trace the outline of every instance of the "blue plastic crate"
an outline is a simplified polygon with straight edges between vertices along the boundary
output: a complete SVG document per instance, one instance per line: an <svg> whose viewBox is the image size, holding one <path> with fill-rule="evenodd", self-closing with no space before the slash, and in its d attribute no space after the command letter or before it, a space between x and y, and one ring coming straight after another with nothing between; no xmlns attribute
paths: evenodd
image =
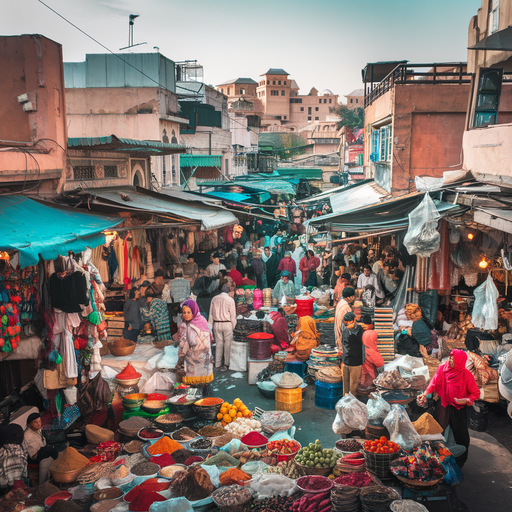
<svg viewBox="0 0 512 512"><path fill-rule="evenodd" d="M320 397L317 395L315 395L315 406L321 408L333 410L335 409L335 406L339 399L338 398L334 398L328 399Z"/></svg>
<svg viewBox="0 0 512 512"><path fill-rule="evenodd" d="M324 399L340 399L343 395L343 383L328 383L320 381L315 381L315 397L317 396Z"/></svg>
<svg viewBox="0 0 512 512"><path fill-rule="evenodd" d="M303 378L303 380L306 375L306 366L304 362L299 361L295 362L296 361L292 362L287 362L286 361L284 370L287 372L294 373L298 375L302 378Z"/></svg>

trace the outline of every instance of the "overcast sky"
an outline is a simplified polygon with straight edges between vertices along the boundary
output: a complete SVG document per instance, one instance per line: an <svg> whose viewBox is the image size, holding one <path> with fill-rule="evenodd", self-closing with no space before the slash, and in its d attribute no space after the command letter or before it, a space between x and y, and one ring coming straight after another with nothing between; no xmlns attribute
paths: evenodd
<svg viewBox="0 0 512 512"><path fill-rule="evenodd" d="M466 61L467 31L471 17L475 15L483 0L280 0L220 0L216 2L209 0L44 0L48 5L114 52L128 43L128 16L132 13L140 15L134 25L134 42L148 42L133 51L153 53L155 45L162 54L173 60L196 60L204 66L204 82L215 85L236 77L250 77L256 79L270 67L284 68L299 85L304 95L314 86L320 91L328 87L336 94L344 95L361 86L361 70L367 62L404 59L420 63ZM83 61L86 53L105 53L103 49L36 0L2 0L2 13L0 17L0 33L4 35L39 33L62 44L64 61Z"/></svg>

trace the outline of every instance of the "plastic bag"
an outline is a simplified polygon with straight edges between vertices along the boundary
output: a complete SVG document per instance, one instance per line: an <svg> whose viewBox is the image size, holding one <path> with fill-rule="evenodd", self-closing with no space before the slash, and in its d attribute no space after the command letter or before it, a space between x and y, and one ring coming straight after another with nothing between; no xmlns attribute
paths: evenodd
<svg viewBox="0 0 512 512"><path fill-rule="evenodd" d="M408 355L404 355L398 357L384 366L384 371L394 371L392 370L403 368L411 373L413 369L422 367L424 364L422 357L413 357Z"/></svg>
<svg viewBox="0 0 512 512"><path fill-rule="evenodd" d="M185 497L181 497L177 498L173 498L166 501L160 502L155 502L149 507L149 512L195 512L190 503Z"/></svg>
<svg viewBox="0 0 512 512"><path fill-rule="evenodd" d="M238 439L234 439L222 447L221 446L220 451L224 451L231 455L232 455L241 451L245 451L249 449L248 447L239 440Z"/></svg>
<svg viewBox="0 0 512 512"><path fill-rule="evenodd" d="M390 412L391 408L388 402L387 402L379 395L371 392L370 397L366 405L368 414L368 423L372 425L378 426L382 426L384 420Z"/></svg>
<svg viewBox="0 0 512 512"><path fill-rule="evenodd" d="M463 476L461 471L459 467L456 462L456 461L452 454L451 456L447 457L443 460L442 465L446 471L446 474L443 480L445 484L452 486L456 485L462 481Z"/></svg>
<svg viewBox="0 0 512 512"><path fill-rule="evenodd" d="M348 433L354 430L364 430L366 427L368 416L366 406L356 398L350 391L348 394L338 401L335 407L337 412L337 415L332 427L334 432L338 434Z"/></svg>
<svg viewBox="0 0 512 512"><path fill-rule="evenodd" d="M397 404L393 404L390 412L383 422L384 427L386 427L390 435L392 441L400 445L404 450L411 451L417 446L421 444L421 439L419 435L416 431L408 415L403 406Z"/></svg>
<svg viewBox="0 0 512 512"><path fill-rule="evenodd" d="M253 477L251 481L245 484L261 496L291 496L297 489L295 481L282 475L272 474L256 473Z"/></svg>
<svg viewBox="0 0 512 512"><path fill-rule="evenodd" d="M463 242L464 241L460 240L455 249L451 254L452 263L461 269L466 270L471 269L477 266L480 256L477 249L471 244Z"/></svg>
<svg viewBox="0 0 512 512"><path fill-rule="evenodd" d="M475 300L472 315L472 322L475 328L486 330L496 330L498 327L498 310L496 301L499 295L499 293L490 274L489 274L486 281L477 288L474 291Z"/></svg>
<svg viewBox="0 0 512 512"><path fill-rule="evenodd" d="M417 255L424 258L431 256L434 252L438 251L441 239L440 234L437 230L437 227L440 215L429 193L426 193L422 201L414 210L409 213L409 227L404 239L403 243L410 255Z"/></svg>

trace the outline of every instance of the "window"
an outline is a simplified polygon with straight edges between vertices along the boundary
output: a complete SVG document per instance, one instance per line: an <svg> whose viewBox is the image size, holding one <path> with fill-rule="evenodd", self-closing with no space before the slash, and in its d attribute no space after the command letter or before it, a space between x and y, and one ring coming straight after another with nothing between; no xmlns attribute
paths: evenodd
<svg viewBox="0 0 512 512"><path fill-rule="evenodd" d="M312 111L312 107L308 107L308 115L311 115Z"/></svg>
<svg viewBox="0 0 512 512"><path fill-rule="evenodd" d="M281 90L281 96L285 96L286 92L285 94L285 90Z"/></svg>
<svg viewBox="0 0 512 512"><path fill-rule="evenodd" d="M322 103L322 99L319 99L319 103L321 104Z"/></svg>
<svg viewBox="0 0 512 512"><path fill-rule="evenodd" d="M287 119L287 116L282 117L285 119Z"/></svg>
<svg viewBox="0 0 512 512"><path fill-rule="evenodd" d="M245 88L241 88L240 90L240 94L244 95L245 93L246 95L246 90Z"/></svg>
<svg viewBox="0 0 512 512"><path fill-rule="evenodd" d="M329 99L329 103L332 103L332 99Z"/></svg>
<svg viewBox="0 0 512 512"><path fill-rule="evenodd" d="M308 121L311 121L311 116L308 116Z"/></svg>
<svg viewBox="0 0 512 512"><path fill-rule="evenodd" d="M501 87L503 75L503 69L493 68L481 68L480 73L475 103L474 127L482 127L497 124L497 118L500 99Z"/></svg>
<svg viewBox="0 0 512 512"><path fill-rule="evenodd" d="M284 81L284 85L287 85L287 81Z"/></svg>
<svg viewBox="0 0 512 512"><path fill-rule="evenodd" d="M327 101L325 98L323 101L324 105Z"/></svg>
<svg viewBox="0 0 512 512"><path fill-rule="evenodd" d="M268 79L267 81L267 85L270 85L270 81Z"/></svg>
<svg viewBox="0 0 512 512"><path fill-rule="evenodd" d="M227 91L227 95L231 94L230 93L230 89L228 86Z"/></svg>
<svg viewBox="0 0 512 512"><path fill-rule="evenodd" d="M229 175L229 159L225 159L225 174L228 175Z"/></svg>
<svg viewBox="0 0 512 512"><path fill-rule="evenodd" d="M390 124L379 129L375 129L372 133L372 137L371 144L372 150L370 158L373 162L385 162L391 160L392 150L392 127Z"/></svg>
<svg viewBox="0 0 512 512"><path fill-rule="evenodd" d="M351 97L350 102L351 103L353 103L353 99Z"/></svg>
<svg viewBox="0 0 512 512"><path fill-rule="evenodd" d="M116 178L118 177L117 166L118 165L106 166L105 164L104 169L104 177L107 178Z"/></svg>
<svg viewBox="0 0 512 512"><path fill-rule="evenodd" d="M75 166L74 169L74 179L77 180L92 180L96 177L95 176L94 166Z"/></svg>
<svg viewBox="0 0 512 512"><path fill-rule="evenodd" d="M319 107L315 107L315 111L319 111Z"/></svg>
<svg viewBox="0 0 512 512"><path fill-rule="evenodd" d="M497 31L499 27L499 0L490 0L489 5L490 5L489 20L489 35Z"/></svg>
<svg viewBox="0 0 512 512"><path fill-rule="evenodd" d="M356 105L358 103L358 99L356 97Z"/></svg>
<svg viewBox="0 0 512 512"><path fill-rule="evenodd" d="M271 96L277 96L279 95L279 91L277 90L271 90Z"/></svg>
<svg viewBox="0 0 512 512"><path fill-rule="evenodd" d="M315 117L315 120L319 120L319 117Z"/></svg>
<svg viewBox="0 0 512 512"><path fill-rule="evenodd" d="M281 80L279 80L278 83L278 85L281 85Z"/></svg>
<svg viewBox="0 0 512 512"><path fill-rule="evenodd" d="M276 85L276 81L274 79L273 84L274 85Z"/></svg>
<svg viewBox="0 0 512 512"><path fill-rule="evenodd" d="M303 112L304 111L304 107L300 107L300 111Z"/></svg>

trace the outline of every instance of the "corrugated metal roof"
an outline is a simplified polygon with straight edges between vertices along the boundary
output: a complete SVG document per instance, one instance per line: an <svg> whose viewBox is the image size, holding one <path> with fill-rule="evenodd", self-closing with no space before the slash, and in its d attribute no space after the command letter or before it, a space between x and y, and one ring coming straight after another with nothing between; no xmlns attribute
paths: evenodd
<svg viewBox="0 0 512 512"><path fill-rule="evenodd" d="M270 68L267 72L259 76L268 75L290 75L284 69L280 68Z"/></svg>
<svg viewBox="0 0 512 512"><path fill-rule="evenodd" d="M180 157L180 167L221 167L222 155L201 155L185 154Z"/></svg>
<svg viewBox="0 0 512 512"><path fill-rule="evenodd" d="M103 146L99 149L113 151L124 151L142 153L147 153L151 155L165 155L185 152L187 150L186 146L179 144L173 144L156 141L146 140L138 140L118 137L113 135L98 137L68 137L68 148L87 148Z"/></svg>
<svg viewBox="0 0 512 512"><path fill-rule="evenodd" d="M303 168L277 168L275 171L279 176L284 177L288 177L288 176L296 178L314 180L323 178L323 172L321 168L309 168L305 167Z"/></svg>
<svg viewBox="0 0 512 512"><path fill-rule="evenodd" d="M334 194L329 198L331 205L334 214L340 214L355 210L375 203L379 203L381 198L388 195L386 191L380 187L372 180L372 181L348 188L344 191Z"/></svg>
<svg viewBox="0 0 512 512"><path fill-rule="evenodd" d="M198 198L190 201L181 198L172 198L172 191L169 191L169 195L148 191L139 187L123 187L118 189L106 188L94 189L94 195L101 199L102 198L108 201L122 206L128 209L136 209L149 212L165 213L169 213L179 217L184 221L191 220L201 221L203 230L211 230L230 225L238 222L236 217L230 212L214 205L207 205ZM121 197L120 192L124 195L129 196L130 200L126 201Z"/></svg>

